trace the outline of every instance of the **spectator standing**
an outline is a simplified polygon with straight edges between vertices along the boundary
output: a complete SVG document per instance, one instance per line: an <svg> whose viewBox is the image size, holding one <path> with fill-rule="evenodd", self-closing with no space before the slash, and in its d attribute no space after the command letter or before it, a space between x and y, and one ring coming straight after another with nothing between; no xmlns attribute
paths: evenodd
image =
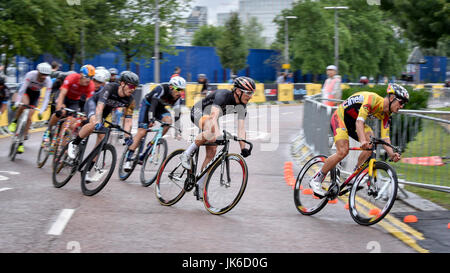
<svg viewBox="0 0 450 273"><path fill-rule="evenodd" d="M327 76L328 78L326 79L324 84L322 88L322 98L327 99L341 99L342 95L341 84L341 76L337 75L337 67L334 65L329 65L326 69ZM323 103L326 105L331 106L337 105L337 103L330 101L325 100Z"/></svg>

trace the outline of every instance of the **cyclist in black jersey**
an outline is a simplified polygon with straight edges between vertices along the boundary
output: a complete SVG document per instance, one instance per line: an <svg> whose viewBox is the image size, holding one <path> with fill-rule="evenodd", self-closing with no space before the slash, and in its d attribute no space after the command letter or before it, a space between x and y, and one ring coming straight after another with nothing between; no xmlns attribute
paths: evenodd
<svg viewBox="0 0 450 273"><path fill-rule="evenodd" d="M234 113L238 113L238 137L242 139L246 139L245 122L245 118L247 113L246 106L254 93L256 87L255 83L251 78L242 76L235 79L232 91L219 89L194 105L191 111L191 121L203 131L195 138L195 142L190 145L186 151L181 154L181 162L184 168L191 170L191 156L202 144L214 142L221 133L218 123L218 118L221 116ZM202 166L202 169L213 159L216 153L217 146L206 146L206 156ZM203 182L206 177L205 175L198 182L198 186L194 192L195 195L200 196L199 192L203 190ZM242 156L246 157L250 155L250 151L245 147L245 143L241 141L240 144Z"/></svg>
<svg viewBox="0 0 450 273"><path fill-rule="evenodd" d="M89 121L89 123L83 126L75 140L69 143L68 152L69 157L76 158L78 151L78 146L82 140L84 138L88 136L95 130L100 130L103 125L102 121L111 113L114 108L119 107L126 107L125 113L124 130L130 131L132 127L132 117L135 106L135 102L132 95L139 83L139 77L134 73L130 71L123 71L121 75L119 83L109 83L104 87L102 91L95 94L91 98L87 100L84 109ZM125 138L126 143L132 141L131 136ZM97 142L98 144L104 135L98 135Z"/></svg>
<svg viewBox="0 0 450 273"><path fill-rule="evenodd" d="M175 122L179 129L179 120L181 112L180 109L180 102L181 92L185 90L186 86L186 80L180 76L176 76L171 78L168 84L161 84L156 87L142 99L139 112L138 130L131 143L129 146L129 151L127 161L124 166L124 171L130 171L132 164L134 152L139 145L141 140L147 133L147 129L153 127L154 123L156 119L160 120L166 123L172 124L172 120L170 112L166 108L166 106L171 106L175 111ZM167 125L163 130L163 135L165 135L170 128Z"/></svg>

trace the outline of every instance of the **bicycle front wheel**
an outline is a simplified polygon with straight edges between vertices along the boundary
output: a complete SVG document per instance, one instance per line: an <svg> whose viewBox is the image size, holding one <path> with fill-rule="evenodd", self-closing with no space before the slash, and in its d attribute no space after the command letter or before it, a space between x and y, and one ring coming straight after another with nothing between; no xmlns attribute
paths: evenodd
<svg viewBox="0 0 450 273"><path fill-rule="evenodd" d="M349 209L351 216L358 224L367 226L375 224L382 220L389 212L393 205L397 196L398 182L395 169L386 163L378 161L374 163L373 172L373 177L368 176L368 168L365 169L356 177L349 196Z"/></svg>
<svg viewBox="0 0 450 273"><path fill-rule="evenodd" d="M180 149L173 152L164 160L159 169L157 175L155 187L155 193L158 200L162 205L166 206L170 206L178 202L182 198L185 193L184 185L186 180L188 179L189 173L181 164L180 156L184 151L184 149Z"/></svg>
<svg viewBox="0 0 450 273"><path fill-rule="evenodd" d="M137 164L137 160L134 160L132 164L131 170L128 172L127 173L124 169L124 165L128 156L129 151L128 147L126 147L123 152L119 163L119 167L118 172L119 178L121 181L125 181L131 175L135 168ZM136 155L137 157L140 155Z"/></svg>
<svg viewBox="0 0 450 273"><path fill-rule="evenodd" d="M160 138L157 144L152 147L152 148L147 154L144 159L140 175L141 184L146 187L150 186L156 179L157 174L159 168L161 164L167 156L167 151L168 151L166 139Z"/></svg>
<svg viewBox="0 0 450 273"><path fill-rule="evenodd" d="M50 149L52 136L50 135L47 141L42 140L38 154L36 163L37 163L38 168L42 168L45 164L50 154Z"/></svg>
<svg viewBox="0 0 450 273"><path fill-rule="evenodd" d="M203 194L203 200L205 208L212 214L219 215L226 213L236 206L243 194L247 185L248 175L248 171L246 163L243 157L237 154L227 154L224 160L221 160L214 164L208 174L207 180L204 187Z"/></svg>
<svg viewBox="0 0 450 273"><path fill-rule="evenodd" d="M306 215L312 215L318 212L325 207L328 201L328 198L320 198L315 195L312 189L309 184L312 179L317 172L321 169L327 156L323 155L318 155L309 160L303 167L297 177L296 183L294 189L294 202L297 209L301 214ZM331 170L327 175L321 185L326 187L330 185L332 180L331 175Z"/></svg>
<svg viewBox="0 0 450 273"><path fill-rule="evenodd" d="M95 195L103 189L109 181L114 171L117 158L115 147L110 144L105 144L102 150L98 153L94 153L90 155L86 162L86 164L81 174L81 188L84 195L91 196Z"/></svg>

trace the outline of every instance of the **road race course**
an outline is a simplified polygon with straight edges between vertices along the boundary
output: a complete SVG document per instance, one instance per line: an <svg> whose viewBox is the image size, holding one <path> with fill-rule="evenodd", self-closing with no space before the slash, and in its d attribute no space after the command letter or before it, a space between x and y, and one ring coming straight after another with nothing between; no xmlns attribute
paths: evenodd
<svg viewBox="0 0 450 273"><path fill-rule="evenodd" d="M248 138L255 146L251 156L246 159L249 171L249 179L246 191L237 206L225 215L215 216L207 212L201 202L195 200L192 192L186 193L182 200L172 207L161 206L155 196L154 184L147 188L141 186L139 180L140 165L128 180L123 182L118 179L117 168L108 185L98 194L92 197L85 196L81 193L79 172L64 188L57 189L52 186L50 161L42 169L36 168L36 158L43 131L33 132L25 145L25 153L17 156L14 163L7 158L10 141L9 137L0 138L0 252L146 252L153 253L182 252L245 252L270 252L333 252L390 252L405 253L428 252L416 242L423 239L423 234L407 226L398 227L402 221L392 216L374 226L366 227L356 224L344 207L345 203L329 204L319 213L313 216L303 216L296 210L293 199L293 189L285 183L283 169L285 161L292 161L290 146L302 127L303 105L249 106L247 121ZM187 148L190 133L185 129L181 142L167 135L169 153L178 148ZM221 127L234 131L233 116L222 118ZM185 127L192 127L186 113L181 119ZM124 147L120 144L115 144L119 159ZM240 152L238 144L234 142L231 147L232 152ZM294 166L294 175L300 170L299 166ZM201 158L205 155L202 147Z"/></svg>

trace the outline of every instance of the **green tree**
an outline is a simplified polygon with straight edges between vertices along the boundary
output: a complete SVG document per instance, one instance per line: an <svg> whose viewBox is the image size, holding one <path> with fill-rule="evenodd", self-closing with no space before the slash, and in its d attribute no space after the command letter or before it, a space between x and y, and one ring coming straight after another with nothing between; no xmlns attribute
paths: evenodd
<svg viewBox="0 0 450 273"><path fill-rule="evenodd" d="M267 48L266 44L265 39L262 35L262 31L264 30L263 26L259 23L256 17L250 17L249 21L243 26L243 36L245 37L246 43L247 48L262 49Z"/></svg>
<svg viewBox="0 0 450 273"><path fill-rule="evenodd" d="M446 41L448 44L448 38L450 34L450 5L449 1L445 0L409 1L407 0L385 0L381 2L381 8L390 12L395 21L406 31L406 35L413 41L418 42L421 47L428 48L436 48L438 45L438 41Z"/></svg>
<svg viewBox="0 0 450 273"><path fill-rule="evenodd" d="M48 33L52 33L57 22L62 19L61 14L58 13L58 3L52 0L2 0L0 3L0 55L4 55L3 64L6 69L14 56L19 55L31 58L35 58L52 46L52 42L56 40ZM50 13L54 16L49 16Z"/></svg>
<svg viewBox="0 0 450 273"><path fill-rule="evenodd" d="M224 32L224 27L220 26L219 26L206 25L202 26L194 33L192 43L193 46L206 46L215 47L217 44L217 42Z"/></svg>
<svg viewBox="0 0 450 273"><path fill-rule="evenodd" d="M222 66L231 70L231 74L237 73L237 71L246 67L246 62L248 54L248 49L245 43L241 42L245 39L242 33L241 26L241 22L239 18L237 13L233 13L228 20L225 25L225 32L219 40L217 45L216 50L221 62Z"/></svg>
<svg viewBox="0 0 450 273"><path fill-rule="evenodd" d="M141 59L151 60L154 54L155 36L155 0L128 0L127 8L120 13L119 23L120 27L116 31L116 46L124 55L127 68L129 70L131 62ZM161 52L174 52L174 49L169 47L172 42L170 34L175 32L181 21L181 13L189 3L189 1L183 0L169 0L163 1L159 0L159 44Z"/></svg>

